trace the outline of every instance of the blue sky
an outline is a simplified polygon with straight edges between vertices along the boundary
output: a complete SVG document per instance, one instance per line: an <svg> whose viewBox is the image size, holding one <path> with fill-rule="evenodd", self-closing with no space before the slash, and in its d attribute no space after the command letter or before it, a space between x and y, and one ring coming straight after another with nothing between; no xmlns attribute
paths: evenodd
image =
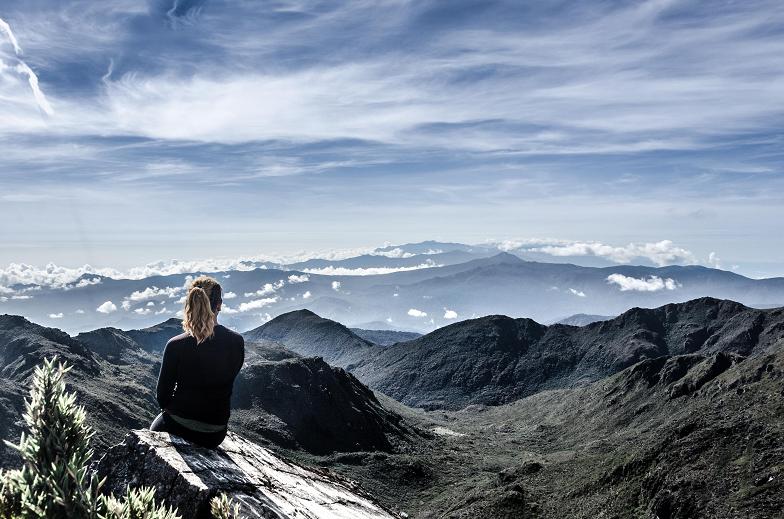
<svg viewBox="0 0 784 519"><path fill-rule="evenodd" d="M495 239L545 237L619 245L670 240L706 264L710 252L749 276L784 275L782 135L784 128L784 5L779 1L595 1L289 1L0 1L0 265L17 262L126 267L159 259L224 256L366 246L432 239L473 242Z"/></svg>

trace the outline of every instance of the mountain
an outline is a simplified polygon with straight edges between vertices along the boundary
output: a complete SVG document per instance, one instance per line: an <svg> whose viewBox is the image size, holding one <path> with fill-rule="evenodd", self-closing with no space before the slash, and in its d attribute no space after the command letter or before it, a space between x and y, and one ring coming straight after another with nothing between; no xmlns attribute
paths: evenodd
<svg viewBox="0 0 784 519"><path fill-rule="evenodd" d="M56 357L72 366L68 379L69 388L77 393L80 403L85 406L93 424L100 433L94 440L94 445L101 450L122 439L128 429L148 426L157 408L153 394L157 373L153 359L139 347L125 342L122 337L109 331L96 333L109 339L100 352L93 350L89 344L71 337L62 331L37 325L19 316L1 315L0 320L0 429L0 437L16 441L20 432L20 421L34 368L46 358ZM0 466L16 460L16 454L3 444L0 448ZM120 358L126 346L132 350L131 354Z"/></svg>
<svg viewBox="0 0 784 519"><path fill-rule="evenodd" d="M783 447L784 421L784 309L756 310L734 302L705 298L651 309L635 308L610 320L579 327L560 325L544 326L532 320L493 316L456 323L408 342L370 348L355 374L380 361L381 375L400 378L417 390L399 398L419 398L434 411L409 408L384 394L371 392L357 377L320 359L299 357L279 342L263 338L245 343L255 357L246 363L235 388L232 430L270 449L263 459L286 465L318 467L312 473L356 481L351 493L371 490L382 507L401 517L550 518L637 517L671 519L702 517L776 518L784 506ZM138 344L128 343L127 331L104 329L78 339L15 316L1 316L0 325L0 432L15 441L28 376L39 357L59 353L75 366L67 379L98 430L98 453L127 432L129 423L150 411L141 400L152 393L142 373L153 373L143 360L157 357ZM171 444L132 441L113 450L107 466L119 465L120 488L128 482L121 475L164 473L156 449L171 449ZM295 316L314 329L351 337L336 323L323 323L304 312ZM243 479L249 472L236 473L229 467L210 478L210 487ZM491 407L465 394L465 380L478 382L473 388ZM197 464L212 462L189 450L186 458ZM174 472L159 486L168 494ZM228 460L250 451L229 449ZM308 338L291 329L288 335L303 342ZM10 453L2 452L0 459L7 463ZM272 487L290 494L276 482ZM144 479L155 486L162 480Z"/></svg>
<svg viewBox="0 0 784 519"><path fill-rule="evenodd" d="M321 317L309 310L298 310L281 315L259 327L243 334L246 340L251 341L267 340L279 342L288 349L302 356L321 356L328 364L344 367L357 363L378 350L378 346L360 337L342 324Z"/></svg>
<svg viewBox="0 0 784 519"><path fill-rule="evenodd" d="M371 255L367 254L341 260L313 259L302 262L287 264L286 268L291 270L302 271L306 270L311 271L349 269L395 269L417 267L424 264L435 265L454 265L482 257L494 255L493 251L477 251L473 252L457 250L452 250L445 252L426 252L414 254L400 250L400 256L388 255L393 249L388 251L379 251L383 254L378 253Z"/></svg>
<svg viewBox="0 0 784 519"><path fill-rule="evenodd" d="M509 404L492 407L475 406L456 412L427 413L434 425L445 431L443 447L430 445L420 472L428 475L424 483L431 500L409 501L416 509L408 511L415 517L529 517L586 519L596 517L689 519L699 517L766 519L779 516L784 506L784 451L780 439L784 433L784 401L779 397L784 389L784 349L780 343L771 350L746 358L726 353L676 355L646 360L609 377L582 387L544 391ZM378 473L382 468L346 471L352 475ZM411 485L399 485L401 493Z"/></svg>
<svg viewBox="0 0 784 519"><path fill-rule="evenodd" d="M784 338L784 309L756 310L731 301L704 298L684 303L667 305L654 309L632 309L613 319L578 327L559 325L545 326L528 319L518 319L497 315L464 321L437 330L412 341L389 346L353 368L353 373L366 384L408 405L427 408L459 408L471 404L503 404L543 390L584 384L611 375L645 359L694 353L708 354L730 352L745 356L765 351Z"/></svg>
<svg viewBox="0 0 784 519"><path fill-rule="evenodd" d="M570 257L549 256L532 248L499 253L496 245L463 245L440 242L385 247L370 253L340 260L314 259L288 265L245 261L235 269L210 273L222 283L226 297L220 321L235 329L250 330L277 316L306 308L324 317L358 328L407 330L423 333L465 319L491 315L525 316L541 322L552 322L573 314L616 315L636 306L648 308L705 297L729 299L760 308L784 305L784 278L750 279L732 272L698 266L606 265L607 261L582 261L578 264L563 263ZM182 309L182 297L189 277L199 273L182 273L134 279L118 279L86 274L77 282L62 286L14 285L0 303L5 311L17 313L42 324L63 327L74 333L109 326L120 329L142 329L170 317L174 327L176 312Z"/></svg>
<svg viewBox="0 0 784 519"><path fill-rule="evenodd" d="M178 318L172 318L147 328L135 330L129 330L125 333L144 349L150 353L162 352L168 340L177 335L183 333L182 320Z"/></svg>
<svg viewBox="0 0 784 519"><path fill-rule="evenodd" d="M159 410L154 394L163 346L168 338L181 332L179 321L170 320L147 329L125 331L114 328L102 328L71 337L62 331L37 325L19 316L2 315L0 322L0 438L17 440L32 370L45 359L55 356L72 366L68 379L69 387L77 392L80 403L85 406L93 426L98 432L94 443L99 451L120 440L129 429L148 427ZM324 453L352 449L395 449L418 433L395 414L385 409L370 390L340 368L334 368L319 359L304 359L275 342L262 339L246 343L246 363L235 386L236 411L232 423L233 428L258 440ZM4 445L0 447L0 466L16 461L15 454Z"/></svg>
<svg viewBox="0 0 784 519"><path fill-rule="evenodd" d="M298 358L249 364L240 372L232 399L232 426L255 437L273 438L278 445L303 448L311 452L322 454L338 451L390 451L407 438L416 434L415 430L405 424L400 416L385 409L369 389L344 370L330 366L320 358Z"/></svg>
<svg viewBox="0 0 784 519"><path fill-rule="evenodd" d="M350 330L361 338L378 345L383 346L387 346L399 342L403 342L415 339L421 336L421 333L393 330L380 329L382 330L371 329L351 328Z"/></svg>
<svg viewBox="0 0 784 519"><path fill-rule="evenodd" d="M584 326L596 322L608 320L612 319L612 316L607 316L584 314L576 314L559 320L554 324L561 324L575 326Z"/></svg>

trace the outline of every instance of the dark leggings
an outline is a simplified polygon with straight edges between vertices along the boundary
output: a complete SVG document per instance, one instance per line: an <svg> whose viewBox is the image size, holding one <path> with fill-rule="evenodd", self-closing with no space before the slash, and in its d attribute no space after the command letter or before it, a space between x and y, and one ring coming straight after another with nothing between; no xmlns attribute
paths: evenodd
<svg viewBox="0 0 784 519"><path fill-rule="evenodd" d="M227 433L226 429L218 432L209 433L194 431L176 422L169 416L165 412L161 412L154 420L150 427L150 431L166 432L180 437L190 442L200 446L213 449L220 445Z"/></svg>

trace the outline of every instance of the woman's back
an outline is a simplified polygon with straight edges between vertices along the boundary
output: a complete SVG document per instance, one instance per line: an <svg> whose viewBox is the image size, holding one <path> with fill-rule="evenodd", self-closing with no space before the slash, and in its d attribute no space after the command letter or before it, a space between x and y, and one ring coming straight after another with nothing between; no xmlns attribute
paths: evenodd
<svg viewBox="0 0 784 519"><path fill-rule="evenodd" d="M230 412L230 404L233 382L244 362L244 341L242 336L221 325L215 325L213 336L198 344L192 335L184 333L169 340L165 348L157 390L157 398L160 406L170 414L189 420L195 420L209 424L224 425L228 423Z"/></svg>

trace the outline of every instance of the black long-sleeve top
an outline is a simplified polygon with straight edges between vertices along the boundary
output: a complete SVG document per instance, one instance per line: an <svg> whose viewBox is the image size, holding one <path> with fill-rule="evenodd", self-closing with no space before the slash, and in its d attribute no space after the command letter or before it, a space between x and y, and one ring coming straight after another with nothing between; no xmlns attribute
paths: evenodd
<svg viewBox="0 0 784 519"><path fill-rule="evenodd" d="M210 424L223 425L227 424L230 416L230 402L234 381L244 362L244 340L242 336L221 325L215 325L214 336L198 345L194 337L186 333L174 337L168 341L165 348L157 386L157 399L161 408L173 415Z"/></svg>

